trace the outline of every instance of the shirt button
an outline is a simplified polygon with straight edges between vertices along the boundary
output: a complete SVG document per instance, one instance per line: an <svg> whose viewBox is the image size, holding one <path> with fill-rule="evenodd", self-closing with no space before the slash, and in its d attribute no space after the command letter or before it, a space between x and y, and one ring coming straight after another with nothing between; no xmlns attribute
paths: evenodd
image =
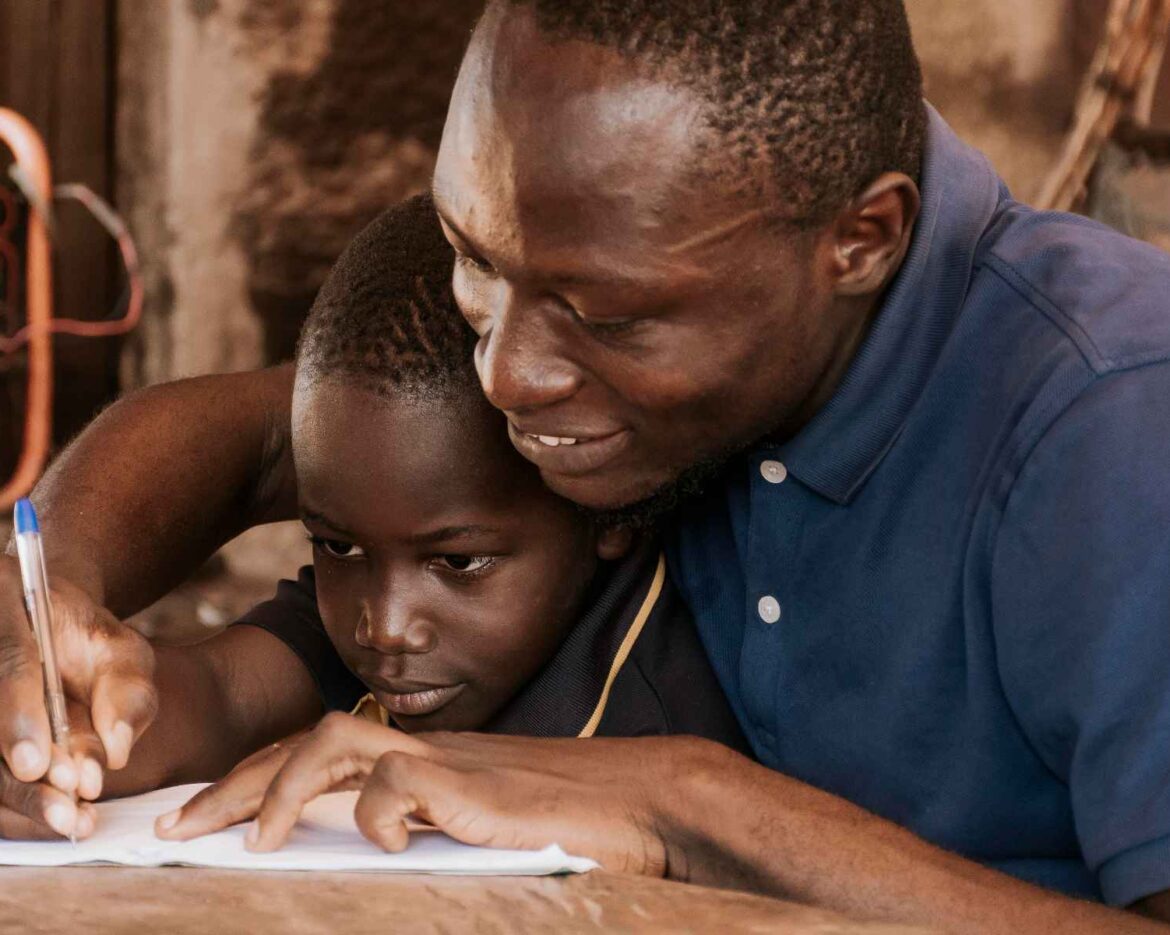
<svg viewBox="0 0 1170 935"><path fill-rule="evenodd" d="M781 484L786 480L788 473L786 466L781 462L773 460L767 460L761 463L760 468L761 474L765 480L772 484Z"/></svg>
<svg viewBox="0 0 1170 935"><path fill-rule="evenodd" d="M761 598L758 603L758 612L760 617L765 623L770 624L776 623L781 618L781 608L777 600L773 597L769 595Z"/></svg>

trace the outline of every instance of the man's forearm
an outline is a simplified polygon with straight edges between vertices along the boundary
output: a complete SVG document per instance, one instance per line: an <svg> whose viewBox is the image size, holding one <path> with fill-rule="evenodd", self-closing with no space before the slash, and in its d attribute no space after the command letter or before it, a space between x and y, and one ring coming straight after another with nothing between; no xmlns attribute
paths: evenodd
<svg viewBox="0 0 1170 935"><path fill-rule="evenodd" d="M199 378L153 387L130 395L106 410L56 461L33 493L42 521L51 575L65 576L121 618L138 611L185 578L218 547L251 525L295 516L295 481L287 439L293 375L291 365L264 371Z"/></svg>
<svg viewBox="0 0 1170 935"><path fill-rule="evenodd" d="M985 933L1033 931L1166 933L1167 927L1130 913L1059 895L1022 882L931 845L904 829L877 817L844 800L795 781L711 744L696 742L694 757L675 765L678 782L660 803L658 832L666 846L669 876L704 884L749 889L832 908L855 917L939 927L948 931Z"/></svg>

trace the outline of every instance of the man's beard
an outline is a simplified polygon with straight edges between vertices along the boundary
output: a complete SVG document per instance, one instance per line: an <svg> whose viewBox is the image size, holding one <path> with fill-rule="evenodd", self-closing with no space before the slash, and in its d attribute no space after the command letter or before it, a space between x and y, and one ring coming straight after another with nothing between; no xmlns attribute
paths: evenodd
<svg viewBox="0 0 1170 935"><path fill-rule="evenodd" d="M719 477L730 460L751 445L744 445L706 458L687 467L675 477L641 500L620 507L597 509L581 507L597 524L604 528L629 528L639 532L652 529L666 516L686 504L695 500L706 491L711 481Z"/></svg>

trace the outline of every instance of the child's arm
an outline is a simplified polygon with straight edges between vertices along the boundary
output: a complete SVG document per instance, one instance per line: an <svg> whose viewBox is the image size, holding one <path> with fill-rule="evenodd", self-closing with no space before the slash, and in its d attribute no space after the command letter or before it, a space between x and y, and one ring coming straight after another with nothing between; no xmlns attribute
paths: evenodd
<svg viewBox="0 0 1170 935"><path fill-rule="evenodd" d="M155 678L160 700L159 715L134 747L128 766L106 775L103 797L125 795L174 784L218 779L247 755L314 722L323 713L318 691L303 661L278 638L255 626L234 626L209 640L190 647L155 647L156 661Z"/></svg>

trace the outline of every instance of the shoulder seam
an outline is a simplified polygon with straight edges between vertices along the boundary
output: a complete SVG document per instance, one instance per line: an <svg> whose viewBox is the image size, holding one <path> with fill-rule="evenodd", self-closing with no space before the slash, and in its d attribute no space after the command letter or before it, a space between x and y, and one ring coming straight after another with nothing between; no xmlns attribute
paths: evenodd
<svg viewBox="0 0 1170 935"><path fill-rule="evenodd" d="M1069 316L1037 286L1025 277L992 250L986 255L986 262L1010 288L1052 322L1071 340L1095 374L1109 369L1113 362L1105 356L1089 334L1079 323ZM1082 343L1092 350L1089 354Z"/></svg>
<svg viewBox="0 0 1170 935"><path fill-rule="evenodd" d="M1121 360L1106 355L1081 324L1071 317L1039 287L1020 273L1017 269L991 250L987 253L986 262L1013 291L1047 318L1068 337L1091 369L1099 376L1104 376L1162 362L1170 362L1170 348L1125 358Z"/></svg>

